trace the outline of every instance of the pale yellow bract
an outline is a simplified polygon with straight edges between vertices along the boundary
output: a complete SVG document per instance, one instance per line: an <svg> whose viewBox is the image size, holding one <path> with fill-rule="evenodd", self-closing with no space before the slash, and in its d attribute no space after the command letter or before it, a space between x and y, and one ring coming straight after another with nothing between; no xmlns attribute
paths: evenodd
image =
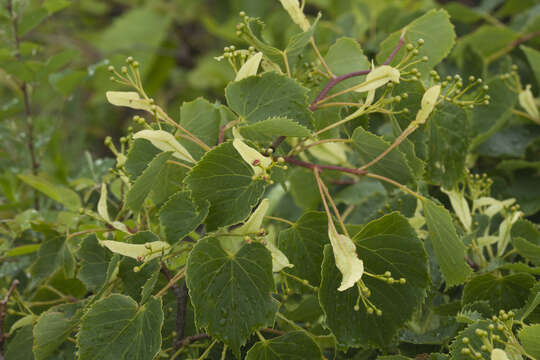
<svg viewBox="0 0 540 360"><path fill-rule="evenodd" d="M356 251L356 247L353 241L348 236L340 234L331 226L329 226L328 233L334 255L336 266L342 274L342 281L337 291L344 291L354 286L361 278L364 272L364 268L363 261L358 258Z"/></svg>

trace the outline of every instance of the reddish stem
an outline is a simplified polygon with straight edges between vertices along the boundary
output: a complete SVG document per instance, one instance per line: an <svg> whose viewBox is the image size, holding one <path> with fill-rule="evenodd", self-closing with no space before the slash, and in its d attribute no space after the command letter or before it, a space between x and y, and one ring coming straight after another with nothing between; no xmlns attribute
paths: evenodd
<svg viewBox="0 0 540 360"><path fill-rule="evenodd" d="M321 92L308 108L312 111L316 110L317 105L328 93L334 86L343 81L350 78L369 74L372 70L362 70L349 73L336 77L332 78ZM382 65L388 65L391 61L396 55L404 44L405 42L404 36L401 36L399 41L397 45L392 52L385 61Z"/></svg>
<svg viewBox="0 0 540 360"><path fill-rule="evenodd" d="M289 163L311 169L328 170L344 172L349 173L360 176L364 175L368 173L366 170L362 170L333 165L323 165L306 162L295 158L291 156L284 158L287 163Z"/></svg>

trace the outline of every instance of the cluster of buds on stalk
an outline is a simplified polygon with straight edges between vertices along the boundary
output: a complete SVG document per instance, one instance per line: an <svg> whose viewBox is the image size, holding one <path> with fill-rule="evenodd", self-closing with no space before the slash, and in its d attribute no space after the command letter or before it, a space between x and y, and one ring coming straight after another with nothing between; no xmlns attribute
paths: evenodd
<svg viewBox="0 0 540 360"><path fill-rule="evenodd" d="M244 141L239 138L235 138L233 142L233 146L247 164L252 168L253 172L252 180L256 181L259 180L263 180L270 184L274 184L274 181L270 179L269 170L275 167L279 167L285 170L288 168L284 164L285 160L282 156L275 159L272 156L273 150L272 148L266 149L265 153L269 156L265 156L255 149L244 143Z"/></svg>
<svg viewBox="0 0 540 360"><path fill-rule="evenodd" d="M469 356L472 360L488 360L484 355L489 355L489 359L494 360L508 360L510 357L507 352L511 351L517 354L521 352L519 344L512 331L515 315L513 311L506 312L500 309L499 316L492 316L492 323L488 324L486 328L475 328L473 336L479 338L480 341L474 341L475 344L481 344L480 347L474 345L472 339L464 336L461 340L462 349L460 350L461 354ZM501 349L503 346L505 350Z"/></svg>

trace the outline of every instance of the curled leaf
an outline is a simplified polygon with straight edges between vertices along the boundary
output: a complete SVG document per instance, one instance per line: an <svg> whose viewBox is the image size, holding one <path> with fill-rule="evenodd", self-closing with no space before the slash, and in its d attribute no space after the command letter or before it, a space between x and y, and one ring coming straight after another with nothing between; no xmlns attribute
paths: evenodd
<svg viewBox="0 0 540 360"><path fill-rule="evenodd" d="M453 209L466 230L469 232L471 230L472 220L470 211L469 206L462 192L454 190L450 190L440 189L447 194L450 200Z"/></svg>
<svg viewBox="0 0 540 360"><path fill-rule="evenodd" d="M145 139L151 142L154 146L163 151L173 151L173 156L181 160L186 161L192 163L196 162L191 155L184 146L181 145L172 134L162 130L141 130L133 135L134 140L140 138Z"/></svg>
<svg viewBox="0 0 540 360"><path fill-rule="evenodd" d="M364 272L364 268L363 261L358 258L356 251L356 247L353 241L345 235L338 234L333 226L329 226L328 233L333 251L336 265L342 274L342 281L337 291L344 291L355 285L361 278Z"/></svg>
<svg viewBox="0 0 540 360"><path fill-rule="evenodd" d="M102 183L100 196L97 207L98 214L102 217L104 221L112 226L116 229L126 233L130 233L127 228L126 225L121 222L117 221L111 221L108 211L107 204L107 200L108 196L106 184Z"/></svg>
<svg viewBox="0 0 540 360"><path fill-rule="evenodd" d="M258 52L246 61L239 70L236 76L235 81L238 81L248 77L256 75L263 55L262 52Z"/></svg>
<svg viewBox="0 0 540 360"><path fill-rule="evenodd" d="M415 121L417 125L424 124L433 110L437 102L441 89L441 85L437 85L430 88L425 92L421 101L421 107L417 114Z"/></svg>
<svg viewBox="0 0 540 360"><path fill-rule="evenodd" d="M536 123L540 124L540 114L536 105L533 95L531 91L531 85L527 85L525 90L522 90L519 94L519 103L523 109L525 109L530 116Z"/></svg>
<svg viewBox="0 0 540 360"><path fill-rule="evenodd" d="M241 156L245 162L249 164L252 168L256 176L264 174L266 169L272 164L272 160L268 157L264 156L256 150L247 145L240 139L236 138L233 142L233 145L236 150Z"/></svg>
<svg viewBox="0 0 540 360"><path fill-rule="evenodd" d="M366 80L353 89L357 92L362 92L371 91L376 89L384 85L389 82L399 83L400 75L399 70L388 65L385 65L375 68L366 76Z"/></svg>
<svg viewBox="0 0 540 360"><path fill-rule="evenodd" d="M229 233L233 234L244 235L256 233L260 231L265 215L269 207L270 202L269 199L263 199L257 208L243 225L234 229Z"/></svg>
<svg viewBox="0 0 540 360"><path fill-rule="evenodd" d="M170 246L168 243L161 241L148 242L144 244L131 244L117 241L105 240L100 240L99 242L101 246L107 247L112 252L141 261L148 261L155 258L160 257L166 254L170 251Z"/></svg>
<svg viewBox="0 0 540 360"><path fill-rule="evenodd" d="M107 91L106 96L107 100L113 105L118 106L127 107L138 110L143 110L151 112L151 104L146 100L141 98L137 92L121 91Z"/></svg>
<svg viewBox="0 0 540 360"><path fill-rule="evenodd" d="M283 7L288 13L294 23L298 25L304 32L310 29L310 24L306 17L301 8L298 0L280 0Z"/></svg>
<svg viewBox="0 0 540 360"><path fill-rule="evenodd" d="M288 259L285 254L274 245L272 241L271 242L267 237L265 247L270 251L272 258L272 272L278 272L286 268L291 268L295 266L290 263Z"/></svg>

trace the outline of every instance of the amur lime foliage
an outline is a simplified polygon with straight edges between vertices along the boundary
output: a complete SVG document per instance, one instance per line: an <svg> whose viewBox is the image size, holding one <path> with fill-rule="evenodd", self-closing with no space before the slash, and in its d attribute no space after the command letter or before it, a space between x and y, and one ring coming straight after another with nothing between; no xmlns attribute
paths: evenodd
<svg viewBox="0 0 540 360"><path fill-rule="evenodd" d="M280 13L281 39L264 25L265 20L243 11L235 19L233 43L211 61L228 65L233 74L217 99L197 98L172 111L146 88L145 62L129 55L123 64L107 65L112 89L101 94L111 104L108 111L131 115L133 120L123 137L106 137L105 143L114 159L108 170L83 187L59 185L35 169L17 178L35 191L36 205L46 197L54 201L52 209L21 213L3 222L0 269L5 287L0 304L0 359L223 359L327 359L540 360L540 263L539 194L540 118L536 94L540 83L540 52L533 47L540 16L527 20L530 28L520 29L516 25L539 11L538 5L521 8L525 2L509 1L497 8L489 8L489 1L475 9L452 3L443 8L405 1L351 1L351 12L343 2L280 0ZM508 27L497 18L512 18ZM472 23L487 22L471 31ZM367 30L378 36L362 38Z"/></svg>

